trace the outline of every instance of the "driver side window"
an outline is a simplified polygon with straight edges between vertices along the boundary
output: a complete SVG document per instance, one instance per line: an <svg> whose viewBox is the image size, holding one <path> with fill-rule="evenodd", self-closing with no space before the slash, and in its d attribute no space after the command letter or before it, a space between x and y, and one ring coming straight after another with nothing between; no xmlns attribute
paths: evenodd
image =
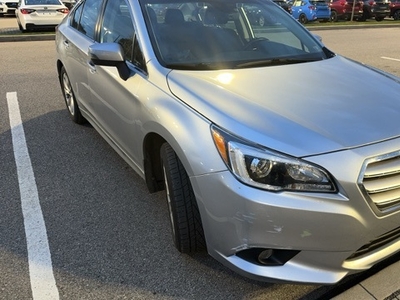
<svg viewBox="0 0 400 300"><path fill-rule="evenodd" d="M135 31L132 18L128 10L128 6L124 0L108 0L105 7L103 21L100 28L100 43L119 43L124 51L125 59L140 68L144 69L144 63L143 56L136 38Z"/></svg>

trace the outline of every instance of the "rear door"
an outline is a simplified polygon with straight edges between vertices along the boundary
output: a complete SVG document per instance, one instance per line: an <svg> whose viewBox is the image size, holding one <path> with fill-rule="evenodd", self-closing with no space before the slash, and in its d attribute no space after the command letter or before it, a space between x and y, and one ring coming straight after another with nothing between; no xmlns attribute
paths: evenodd
<svg viewBox="0 0 400 300"><path fill-rule="evenodd" d="M69 26L61 26L59 29L62 34L62 39L59 43L58 47L61 47L64 52L64 65L71 82L75 95L78 99L82 110L87 112L91 105L91 93L88 84L89 61L88 56L88 52L89 46L95 43L95 30L102 1L96 0L85 0L80 2L79 2L68 18Z"/></svg>

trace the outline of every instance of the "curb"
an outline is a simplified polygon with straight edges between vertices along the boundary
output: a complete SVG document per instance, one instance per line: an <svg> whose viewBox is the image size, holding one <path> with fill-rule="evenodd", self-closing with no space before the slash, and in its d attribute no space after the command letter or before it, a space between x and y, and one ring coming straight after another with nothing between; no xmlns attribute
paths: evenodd
<svg viewBox="0 0 400 300"><path fill-rule="evenodd" d="M0 28L0 42L4 42L25 41L29 41L50 40L54 40L55 38L55 33L52 32L48 33L44 32L32 33L31 32L27 33L22 33L17 27L15 27L10 28Z"/></svg>
<svg viewBox="0 0 400 300"><path fill-rule="evenodd" d="M55 38L55 34L32 35L1 35L1 31L0 34L0 42L6 42L25 41L37 41L54 40Z"/></svg>
<svg viewBox="0 0 400 300"><path fill-rule="evenodd" d="M312 26L306 26L307 29L311 31L316 30L337 30L362 29L381 28L400 28L400 23L396 23L396 24L368 25L363 24L357 25L348 25L328 26L316 26L310 25Z"/></svg>

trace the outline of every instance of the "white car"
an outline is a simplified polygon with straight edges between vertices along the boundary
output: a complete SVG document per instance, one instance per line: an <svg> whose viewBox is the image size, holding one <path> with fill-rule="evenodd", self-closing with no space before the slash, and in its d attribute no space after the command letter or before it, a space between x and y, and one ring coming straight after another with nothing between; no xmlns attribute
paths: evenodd
<svg viewBox="0 0 400 300"><path fill-rule="evenodd" d="M68 14L69 10L60 0L20 0L20 4L15 12L19 28L22 32L28 31L32 31L38 29L54 29L64 18Z"/></svg>
<svg viewBox="0 0 400 300"><path fill-rule="evenodd" d="M18 0L9 0L5 2L1 1L0 2L0 16L9 15L14 15L15 13L15 11L18 5Z"/></svg>

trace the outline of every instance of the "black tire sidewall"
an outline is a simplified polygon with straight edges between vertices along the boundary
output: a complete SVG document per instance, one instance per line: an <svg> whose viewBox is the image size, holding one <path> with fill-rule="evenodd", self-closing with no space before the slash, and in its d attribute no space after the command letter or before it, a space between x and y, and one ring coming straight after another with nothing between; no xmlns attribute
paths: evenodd
<svg viewBox="0 0 400 300"><path fill-rule="evenodd" d="M200 219L199 211L190 180L181 162L172 148L168 143L164 143L160 150L160 155L164 174L165 188L169 195L169 200L166 194L170 218L173 240L176 248L183 253L190 253L202 250L205 248L204 234Z"/></svg>
<svg viewBox="0 0 400 300"><path fill-rule="evenodd" d="M307 22L307 17L303 14L302 13L299 17L299 20L301 24L306 24Z"/></svg>
<svg viewBox="0 0 400 300"><path fill-rule="evenodd" d="M338 20L337 12L335 11L331 11L331 16L330 21L333 22L337 22Z"/></svg>

